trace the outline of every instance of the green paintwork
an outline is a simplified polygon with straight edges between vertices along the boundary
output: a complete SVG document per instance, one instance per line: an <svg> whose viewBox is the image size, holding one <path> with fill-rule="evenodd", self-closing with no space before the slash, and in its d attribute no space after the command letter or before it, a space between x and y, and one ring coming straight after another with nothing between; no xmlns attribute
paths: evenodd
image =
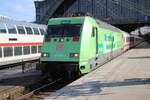
<svg viewBox="0 0 150 100"><path fill-rule="evenodd" d="M61 38L50 38L52 39L51 42L44 42L42 48L41 52L44 53L50 53L50 57L41 57L40 60L43 61L53 61L70 62L77 62L79 63L79 67L81 66L85 66L85 70L81 70L80 69L81 73L86 73L90 72L90 68L88 63L89 59L93 58L97 56L101 55L123 48L123 43L124 43L122 34L121 32L113 31L110 30L105 28L99 27L99 26L93 18L89 17L71 17L69 18L58 18L49 20L48 25L52 25L67 24L82 24L81 34L80 37L80 41L76 42L74 42L72 41L73 37L64 37L64 42L59 42L58 40ZM93 27L97 27L98 37L97 36L98 42L98 44L96 44L96 35L92 37L93 29ZM77 58L70 58L70 53L79 53L81 57ZM64 50L57 50L57 45L64 45ZM98 47L98 52L96 55L96 47ZM57 41L58 42L54 42L53 39L57 39ZM70 39L70 41L66 41L66 39Z"/></svg>

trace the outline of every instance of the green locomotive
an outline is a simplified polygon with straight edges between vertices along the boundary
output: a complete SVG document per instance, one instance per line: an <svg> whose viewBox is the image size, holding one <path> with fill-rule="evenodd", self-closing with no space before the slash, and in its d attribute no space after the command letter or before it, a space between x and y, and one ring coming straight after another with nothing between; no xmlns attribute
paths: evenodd
<svg viewBox="0 0 150 100"><path fill-rule="evenodd" d="M89 72L95 69L101 65L107 62L113 58L119 55L123 52L123 46L124 42L123 37L123 33L118 29L108 24L88 16L83 16L85 17L75 17L57 18L53 18L49 20L48 25L47 33L44 40L41 51L42 53L40 60L43 65L42 68L43 73L47 73L52 76L50 77L64 76L73 77L80 74L84 74Z"/></svg>

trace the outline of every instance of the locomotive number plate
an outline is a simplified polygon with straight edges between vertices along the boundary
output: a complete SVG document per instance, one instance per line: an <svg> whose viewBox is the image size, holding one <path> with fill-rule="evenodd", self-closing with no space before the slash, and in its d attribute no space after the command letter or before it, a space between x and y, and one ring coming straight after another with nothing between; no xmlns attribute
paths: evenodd
<svg viewBox="0 0 150 100"><path fill-rule="evenodd" d="M64 50L64 45L57 45L57 50Z"/></svg>

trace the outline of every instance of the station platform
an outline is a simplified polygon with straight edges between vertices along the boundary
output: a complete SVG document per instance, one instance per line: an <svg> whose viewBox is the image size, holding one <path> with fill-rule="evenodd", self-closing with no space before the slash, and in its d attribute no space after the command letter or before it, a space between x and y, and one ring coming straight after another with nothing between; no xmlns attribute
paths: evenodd
<svg viewBox="0 0 150 100"><path fill-rule="evenodd" d="M28 70L26 67L27 71L26 69L23 73L22 68L23 67L19 66L17 67L6 69L0 70L0 74L1 72L0 77L0 81L4 79L8 79L13 78L21 77L35 75L39 75L42 73L38 70L36 70L35 66L31 67L28 67Z"/></svg>
<svg viewBox="0 0 150 100"><path fill-rule="evenodd" d="M45 100L150 100L150 45L149 45L145 43L139 46L128 51L118 57L107 63L90 73L73 82L62 89L53 94L48 97L45 98Z"/></svg>

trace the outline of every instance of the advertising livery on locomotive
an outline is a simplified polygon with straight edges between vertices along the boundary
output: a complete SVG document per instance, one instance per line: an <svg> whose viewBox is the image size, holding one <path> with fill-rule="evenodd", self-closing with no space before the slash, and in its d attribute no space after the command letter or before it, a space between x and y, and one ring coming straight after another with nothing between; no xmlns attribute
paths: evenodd
<svg viewBox="0 0 150 100"><path fill-rule="evenodd" d="M95 69L101 65L105 63L124 52L125 50L129 49L130 43L129 35L126 33L117 28L110 25L99 20L95 20L94 18L88 16L84 16L82 17L75 17L57 18L53 18L49 20L48 25L47 33L45 36L44 42L42 46L41 53L42 51L42 56L40 60L42 64L42 69L43 73L47 73L53 78L59 76L67 76L72 77L83 74L87 73Z"/></svg>

